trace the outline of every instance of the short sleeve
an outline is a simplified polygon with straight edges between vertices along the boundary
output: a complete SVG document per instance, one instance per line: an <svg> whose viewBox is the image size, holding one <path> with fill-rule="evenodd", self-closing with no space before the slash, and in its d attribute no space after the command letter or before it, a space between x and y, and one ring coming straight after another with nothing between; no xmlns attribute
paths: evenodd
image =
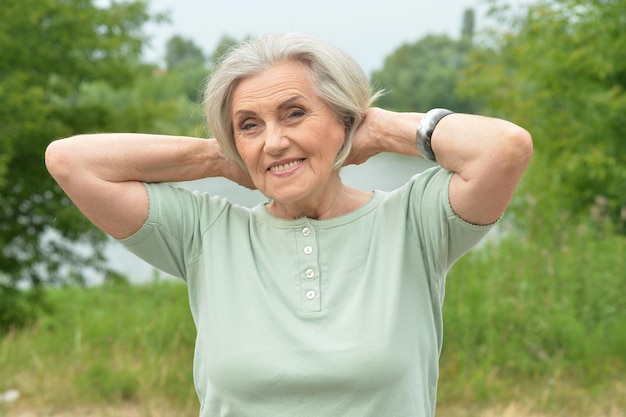
<svg viewBox="0 0 626 417"><path fill-rule="evenodd" d="M434 167L414 176L408 185L409 189L409 205L408 209L409 225L414 228L414 232L422 249L429 267L440 276L444 276L452 265L462 256L479 243L491 229L495 223L490 225L475 225L467 222L453 212L449 198L449 187L453 173L440 167Z"/></svg>
<svg viewBox="0 0 626 417"><path fill-rule="evenodd" d="M211 196L168 183L145 183L149 198L149 211L148 218L140 229L129 237L117 240L130 251L153 266L171 275L187 279L186 275L187 265L196 258L202 249L202 236L230 205L227 200L219 197Z"/></svg>

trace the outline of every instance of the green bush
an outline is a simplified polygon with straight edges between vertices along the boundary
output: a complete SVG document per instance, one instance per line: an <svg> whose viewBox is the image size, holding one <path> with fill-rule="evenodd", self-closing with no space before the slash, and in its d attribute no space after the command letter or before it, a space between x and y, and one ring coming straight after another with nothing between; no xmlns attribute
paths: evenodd
<svg viewBox="0 0 626 417"><path fill-rule="evenodd" d="M514 380L546 380L565 378L590 386L623 377L626 365L626 275L626 237L613 235L600 236L591 228L579 227L555 241L552 237L530 242L519 236L510 236L468 254L449 273L444 307L445 337L442 359L443 377L465 382L474 392L497 396L497 384L489 385L489 378L496 375Z"/></svg>
<svg viewBox="0 0 626 417"><path fill-rule="evenodd" d="M20 290L15 288L0 284L0 337L6 334L10 329L15 328L17 329L22 328L36 320L42 312L45 307L43 294L39 291L34 290L30 291Z"/></svg>

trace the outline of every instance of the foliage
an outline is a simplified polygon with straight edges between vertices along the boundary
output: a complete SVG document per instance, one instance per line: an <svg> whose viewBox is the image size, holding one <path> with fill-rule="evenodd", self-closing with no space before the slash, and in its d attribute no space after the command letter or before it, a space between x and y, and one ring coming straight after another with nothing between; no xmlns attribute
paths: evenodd
<svg viewBox="0 0 626 417"><path fill-rule="evenodd" d="M216 48L210 56L211 63L215 63L219 62L222 57L230 50L238 45L242 41L238 41L238 40L227 35L223 35L220 39ZM250 38L246 37L243 41Z"/></svg>
<svg viewBox="0 0 626 417"><path fill-rule="evenodd" d="M192 63L203 65L206 59L202 50L194 42L179 35L175 35L167 41L165 59L167 69L172 70L183 63L191 61Z"/></svg>
<svg viewBox="0 0 626 417"><path fill-rule="evenodd" d="M144 40L141 31L142 25L150 19L144 2L111 3L109 7L99 7L91 0L3 0L0 4L0 101L0 157L6 169L0 188L0 271L12 283L24 282L34 286L53 281L66 274L83 275L85 266L99 266L102 262L101 249L105 240L103 235L95 231L84 217L80 215L46 172L43 157L46 146L52 139L76 133L111 129L116 125L111 118L112 109L99 102L85 102L81 97L81 90L91 83L105 83L113 89L131 85L136 76L148 73L146 67L138 62ZM76 244L83 244L86 250L76 250Z"/></svg>
<svg viewBox="0 0 626 417"><path fill-rule="evenodd" d="M199 86L208 71L202 61L186 60L169 72L140 63L140 55L144 44L143 25L150 20L160 21L161 17L149 15L144 1L113 2L107 7L98 6L91 0L45 1L25 0L10 0L0 3L3 18L0 22L0 98L4 105L0 107L0 255L0 271L4 284L10 287L18 285L35 286L58 282L83 283L87 274L107 268L102 250L109 241L74 206L46 172L43 159L45 148L53 139L80 133L107 131L137 131L201 136L205 133L197 106ZM17 311L7 312L0 304L0 317L13 317ZM193 44L180 38L192 50L199 50Z"/></svg>
<svg viewBox="0 0 626 417"><path fill-rule="evenodd" d="M83 290L75 287L49 288L44 290L51 309L31 327L18 331L14 330L0 340L0 392L17 388L22 394L21 401L46 407L67 408L88 404L109 405L135 401L147 408L157 409L165 403L176 403L182 415L197 415L197 399L192 382L192 361L195 332L187 301L187 287L180 282L156 281L144 286L133 286L122 284L108 284Z"/></svg>
<svg viewBox="0 0 626 417"><path fill-rule="evenodd" d="M451 108L458 112L476 112L478 108L478 101L474 99L463 99L455 93L456 86L460 81L462 74L461 69L467 65L472 43L474 21L472 9L465 12L462 36L460 40L454 40L444 35L428 35L414 43L402 45L386 58L383 68L372 73L372 81L377 88L384 88L388 93L379 99L377 104L386 108L399 111L425 111L431 108L438 107Z"/></svg>
<svg viewBox="0 0 626 417"><path fill-rule="evenodd" d="M492 18L498 22L497 28L488 32L473 57L471 67L464 78L463 92L483 97L487 112L513 120L528 128L534 136L535 158L526 179L525 190L545 208L540 213L547 227L567 211L575 222L580 218L589 218L592 208L600 204L617 229L625 233L626 207L626 124L623 116L626 110L626 2L622 0L599 1L567 0L543 0L516 12L493 1Z"/></svg>
<svg viewBox="0 0 626 417"><path fill-rule="evenodd" d="M618 236L598 237L591 227L563 228L559 241L548 237L528 243L514 233L467 256L449 274L446 307L449 354L461 362L460 367L470 372L474 363L482 363L514 375L536 376L550 372L566 372L570 369L583 373L587 381L601 378L608 368L626 366L626 302L623 295L626 291L626 283L622 273L626 268L626 238Z"/></svg>
<svg viewBox="0 0 626 417"><path fill-rule="evenodd" d="M112 2L104 8L92 0L43 1L27 0L8 0L0 3L3 18L0 22L0 97L4 105L0 107L0 274L2 285L0 308L0 334L13 326L20 326L32 321L41 308L42 299L14 289L18 287L34 288L53 283L84 283L88 275L96 272L111 276L103 254L109 240L81 214L46 172L43 159L45 148L53 139L84 133L107 131L135 131L196 136L206 135L198 103L199 91L208 71L203 53L190 41L177 36L168 45L180 45L183 50L173 68L161 69L142 63L140 58L145 39L141 28L148 21L160 21L163 17L150 15L144 1Z"/></svg>
<svg viewBox="0 0 626 417"><path fill-rule="evenodd" d="M35 322L38 316L44 311L46 306L43 295L40 290L22 291L9 285L0 284L0 337L8 333L11 329L24 327Z"/></svg>
<svg viewBox="0 0 626 417"><path fill-rule="evenodd" d="M113 370L109 364L97 363L91 366L83 373L78 377L76 383L80 386L89 386L91 388L86 397L92 401L104 401L108 402L113 401L117 402L137 399L139 386L140 384L136 375L127 369L121 369Z"/></svg>
<svg viewBox="0 0 626 417"><path fill-rule="evenodd" d="M448 277L444 314L446 326L442 366L443 399L478 401L511 400L532 392L543 401L536 403L548 411L559 394L557 385L563 382L563 388L586 392L584 399L596 392L610 392L613 381L619 380L626 369L626 303L623 296L626 288L623 272L626 268L626 238L618 236L598 237L592 228L581 227L562 229L558 243L548 236L540 241L527 242L513 232L496 244L489 245L468 255L453 267ZM591 410L580 410L579 397L566 400L572 412L594 414Z"/></svg>

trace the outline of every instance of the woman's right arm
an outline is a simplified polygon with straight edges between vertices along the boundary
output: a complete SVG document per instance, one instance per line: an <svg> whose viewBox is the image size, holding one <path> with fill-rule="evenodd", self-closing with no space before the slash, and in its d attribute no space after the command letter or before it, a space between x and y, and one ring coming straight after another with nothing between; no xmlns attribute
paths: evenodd
<svg viewBox="0 0 626 417"><path fill-rule="evenodd" d="M216 140L185 137L141 134L96 134L76 136L52 142L47 148L45 157L46 165L50 173L73 202L98 228L115 238L125 238L136 232L147 220L149 200L143 182L168 182L189 181L209 177L223 176L251 188L248 176L235 163L225 158Z"/></svg>

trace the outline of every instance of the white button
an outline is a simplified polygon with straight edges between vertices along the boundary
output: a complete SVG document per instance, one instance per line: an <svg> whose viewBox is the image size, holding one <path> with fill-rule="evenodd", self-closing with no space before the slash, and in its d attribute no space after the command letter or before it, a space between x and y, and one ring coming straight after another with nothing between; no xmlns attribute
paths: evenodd
<svg viewBox="0 0 626 417"><path fill-rule="evenodd" d="M312 269L310 268L305 271L306 278L313 279L315 276L315 271Z"/></svg>
<svg viewBox="0 0 626 417"><path fill-rule="evenodd" d="M313 300L316 296L316 292L314 290L310 290L306 292L306 298L309 300Z"/></svg>
<svg viewBox="0 0 626 417"><path fill-rule="evenodd" d="M302 234L306 237L310 235L311 233L311 229L308 227L304 227L302 230Z"/></svg>
<svg viewBox="0 0 626 417"><path fill-rule="evenodd" d="M312 246L305 246L304 248L304 252L307 256L308 255L312 254L313 250Z"/></svg>

